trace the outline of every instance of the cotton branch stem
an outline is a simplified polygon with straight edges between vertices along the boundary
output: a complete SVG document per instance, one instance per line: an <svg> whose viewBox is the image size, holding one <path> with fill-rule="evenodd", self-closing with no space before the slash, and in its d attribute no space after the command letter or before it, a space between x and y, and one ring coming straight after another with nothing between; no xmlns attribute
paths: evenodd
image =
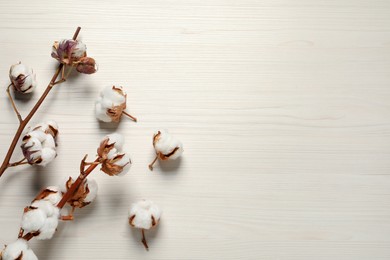
<svg viewBox="0 0 390 260"><path fill-rule="evenodd" d="M28 123L34 115L45 99L51 90L54 85L59 83L56 80L61 72L64 66L65 65L61 63L58 67L51 80L44 92L40 98L25 119L21 120L19 126L17 130L3 162L0 168L0 178L2 175L9 166L9 163L16 146L19 139L24 129ZM78 27L75 32L73 36L73 40L76 40L79 33L81 29L82 28Z"/></svg>

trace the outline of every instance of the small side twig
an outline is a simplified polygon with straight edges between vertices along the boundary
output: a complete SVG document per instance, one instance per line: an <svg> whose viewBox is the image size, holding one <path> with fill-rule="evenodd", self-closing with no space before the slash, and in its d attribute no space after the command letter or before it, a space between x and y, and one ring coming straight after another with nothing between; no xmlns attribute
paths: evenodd
<svg viewBox="0 0 390 260"><path fill-rule="evenodd" d="M122 113L130 118L134 121L137 122L137 118L131 115L125 111L122 112Z"/></svg>
<svg viewBox="0 0 390 260"><path fill-rule="evenodd" d="M10 92L10 87L14 85L11 83L7 88L7 90L6 90L12 106L18 118L20 124L23 120L20 113L19 112L17 108Z"/></svg>
<svg viewBox="0 0 390 260"><path fill-rule="evenodd" d="M158 159L158 155L157 154L154 160L153 160L151 164L149 164L149 168L152 172L153 170L153 166L157 160Z"/></svg>
<svg viewBox="0 0 390 260"><path fill-rule="evenodd" d="M150 250L149 249L146 238L145 239L145 234L144 229L141 229L142 235L142 242L146 250Z"/></svg>
<svg viewBox="0 0 390 260"><path fill-rule="evenodd" d="M12 163L9 164L8 167L13 167L21 165L28 164L28 162L26 160L28 159L24 158L19 161Z"/></svg>

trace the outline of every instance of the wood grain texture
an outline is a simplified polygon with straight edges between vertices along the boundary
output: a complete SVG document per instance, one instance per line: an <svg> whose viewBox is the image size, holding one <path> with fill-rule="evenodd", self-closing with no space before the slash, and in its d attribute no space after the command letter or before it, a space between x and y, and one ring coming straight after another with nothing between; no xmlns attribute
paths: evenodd
<svg viewBox="0 0 390 260"><path fill-rule="evenodd" d="M81 39L87 44L89 54L99 62L99 71L94 75L76 75L51 93L33 121L56 120L60 127L59 156L46 168L24 167L9 169L0 180L0 244L12 242L17 237L22 210L43 186L56 184L66 176L77 174L80 161L85 153L94 156L98 142L105 134L117 131L126 136L126 147L134 162L130 174L122 178L111 178L97 171L93 174L100 187L96 203L77 212L75 222L61 224L55 238L49 241L32 241L31 246L40 259L273 259L277 260L350 259L390 259L390 2L385 0L293 0L237 1L227 0L73 1L64 2L48 1L0 1L0 84L3 90L0 94L0 159L4 157L18 123L5 92L10 64L22 61L35 69L39 83L36 93L29 98L18 98L17 105L25 116L45 87L55 69L56 61L49 57L53 40L70 37L77 26L82 26ZM117 127L98 123L94 116L94 102L101 88L112 84L123 85L128 91L128 110L140 119L138 124L124 119ZM151 249L147 253L140 242L140 234L131 231L127 223L127 210L130 203L140 198L152 199L164 209L161 225L156 231L147 234ZM180 162L157 165L153 174L146 167L153 157L151 138L157 128L167 128L184 142L185 151ZM22 156L18 148L14 160Z"/></svg>

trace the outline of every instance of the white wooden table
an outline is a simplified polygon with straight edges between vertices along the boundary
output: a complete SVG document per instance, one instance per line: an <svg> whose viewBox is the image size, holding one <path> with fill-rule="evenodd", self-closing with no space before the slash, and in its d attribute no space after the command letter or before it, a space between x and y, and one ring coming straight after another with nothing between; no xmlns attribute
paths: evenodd
<svg viewBox="0 0 390 260"><path fill-rule="evenodd" d="M92 173L100 188L96 203L78 211L74 222L61 224L54 238L49 241L31 241L31 246L40 259L294 259L298 260L339 259L390 259L390 2L386 0L295 0L240 1L224 0L70 1L0 1L0 86L0 158L3 159L18 124L5 92L10 65L20 61L33 66L40 85L32 98L17 99L17 104L23 115L27 114L46 86L56 67L56 61L50 57L52 41L71 37L77 26L82 26L81 39L88 45L88 54L99 62L99 72L90 76L73 74L72 78L52 92L32 121L56 120L60 125L59 155L53 163L44 168L27 166L9 169L0 180L0 244L8 244L16 239L23 209L42 187L56 184L67 175L77 176L80 161L86 152L93 158L100 139L106 134L116 131L126 135L126 147L134 162L130 174L122 178L109 177L98 171ZM127 91L129 112L140 118L138 124L125 119L117 126L98 123L94 116L94 101L102 87L113 84L123 85ZM164 211L160 227L155 232L147 233L151 249L146 253L137 234L127 224L127 210L130 203L141 198L148 198L160 205ZM185 151L179 163L157 165L153 173L146 167L153 158L151 136L157 128L167 128L184 142ZM14 159L22 155L18 147Z"/></svg>

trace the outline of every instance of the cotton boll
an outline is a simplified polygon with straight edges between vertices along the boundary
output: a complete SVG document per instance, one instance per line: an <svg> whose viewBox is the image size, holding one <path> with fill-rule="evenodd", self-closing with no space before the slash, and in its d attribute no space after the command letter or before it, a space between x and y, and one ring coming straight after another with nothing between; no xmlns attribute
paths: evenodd
<svg viewBox="0 0 390 260"><path fill-rule="evenodd" d="M176 159L182 155L183 151L183 146L181 142L176 138L170 134L169 134L167 130L160 130L154 134L153 139L153 145L157 155L153 162L149 165L149 169L153 171L153 166L157 159L163 160L172 160Z"/></svg>
<svg viewBox="0 0 390 260"><path fill-rule="evenodd" d="M96 61L92 58L87 56L87 51L86 53L87 48L85 44L79 41L71 39L65 39L60 41L55 41L53 45L52 50L51 56L57 60L61 63L66 65L75 67L78 72L85 74L92 74L96 72L97 68Z"/></svg>
<svg viewBox="0 0 390 260"><path fill-rule="evenodd" d="M49 200L35 200L30 207L26 208L22 218L22 222L21 226L25 232L32 233L38 233L37 238L42 240L51 238L55 232L58 225L58 221L60 214L60 209L52 204Z"/></svg>
<svg viewBox="0 0 390 260"><path fill-rule="evenodd" d="M80 41L77 41L77 43L75 47L72 52L72 56L78 58L84 57L86 54L86 45Z"/></svg>
<svg viewBox="0 0 390 260"><path fill-rule="evenodd" d="M140 229L142 233L142 242L146 249L149 248L146 240L144 230L147 230L158 225L161 217L161 211L159 207L150 200L141 200L136 203L132 204L129 210L129 223L132 227Z"/></svg>
<svg viewBox="0 0 390 260"><path fill-rule="evenodd" d="M21 227L26 231L24 232L39 233L39 239L48 239L52 237L58 224L58 220L60 212L60 209L56 206L62 197L59 187L54 186L50 186L41 191L35 198L30 206L25 208L24 214L23 214Z"/></svg>
<svg viewBox="0 0 390 260"><path fill-rule="evenodd" d="M122 150L124 143L124 136L120 134L116 133L112 133L114 134L110 134L105 137L106 138L108 139L108 143L106 144L110 145L113 144L116 149L118 150Z"/></svg>
<svg viewBox="0 0 390 260"><path fill-rule="evenodd" d="M61 192L62 193L66 193L68 189L74 181L72 177L68 176L70 177L66 177L62 178L61 182L60 183L59 188Z"/></svg>
<svg viewBox="0 0 390 260"><path fill-rule="evenodd" d="M12 65L9 72L9 76L13 86L14 86L15 90L21 93L29 93L33 91L37 85L36 79L36 75L34 74L32 69L25 65L20 63L17 64L13 65Z"/></svg>
<svg viewBox="0 0 390 260"><path fill-rule="evenodd" d="M38 260L37 256L34 253L29 247L26 240L20 238L16 240L16 241L12 243L7 245L4 250L0 253L0 259L5 260L13 260L17 259L24 260Z"/></svg>
<svg viewBox="0 0 390 260"><path fill-rule="evenodd" d="M37 163L40 159L42 151L42 145L38 138L31 137L27 137L27 139L26 136L23 138L22 151L23 153L28 162L28 163L33 164Z"/></svg>
<svg viewBox="0 0 390 260"><path fill-rule="evenodd" d="M126 108L126 100L127 96L122 87L108 86L101 91L100 96L97 100L95 106L95 112L97 119L106 122L119 122L123 113L136 121L138 120L124 111Z"/></svg>
<svg viewBox="0 0 390 260"><path fill-rule="evenodd" d="M48 126L58 131L59 128L57 122L53 120L50 120L46 122Z"/></svg>
<svg viewBox="0 0 390 260"><path fill-rule="evenodd" d="M54 121L50 121L46 123L42 123L38 124L23 136L22 140L23 142L21 147L23 153L29 164L35 164L39 165L44 166L51 162L57 155L56 150L56 143L55 139L58 133L58 125Z"/></svg>
<svg viewBox="0 0 390 260"><path fill-rule="evenodd" d="M107 154L107 159L112 159L116 156L118 155L118 150L116 148L112 148Z"/></svg>
<svg viewBox="0 0 390 260"><path fill-rule="evenodd" d="M83 181L67 202L71 207L76 208L81 208L86 206L93 202L97 195L98 190L98 186L96 181L92 179L88 178L87 178L83 180ZM63 193L67 192L74 183L74 181L72 177L68 177L65 181L65 185L61 185L61 189Z"/></svg>
<svg viewBox="0 0 390 260"><path fill-rule="evenodd" d="M38 201L46 201L50 203L52 205L57 205L58 203L62 198L62 194L60 188L56 186L50 186L48 187L40 192L41 193L37 195L33 202Z"/></svg>
<svg viewBox="0 0 390 260"><path fill-rule="evenodd" d="M39 210L43 211L46 217L49 216L51 216L56 213L55 212L57 207L53 205L50 201L42 200L37 200L33 202L32 201L31 207L41 209Z"/></svg>
<svg viewBox="0 0 390 260"><path fill-rule="evenodd" d="M126 107L126 102L124 101L121 103L115 102L112 98L113 95L109 95L109 96L102 94L102 98L101 96L96 102L95 106L95 110L96 118L104 122L119 122L122 115L123 111Z"/></svg>
<svg viewBox="0 0 390 260"><path fill-rule="evenodd" d="M29 249L23 252L23 256L21 260L38 260L37 256L34 253L31 249ZM6 260L5 258L4 260Z"/></svg>
<svg viewBox="0 0 390 260"><path fill-rule="evenodd" d="M99 101L97 101L95 106L95 110L96 118L101 121L106 122L112 122L112 121L111 117L107 114L107 108L103 107L102 103Z"/></svg>
<svg viewBox="0 0 390 260"><path fill-rule="evenodd" d="M45 139L42 143L42 147L45 148L55 149L56 147L55 139L49 134L46 134L46 138Z"/></svg>
<svg viewBox="0 0 390 260"><path fill-rule="evenodd" d="M89 194L88 192L87 196L86 196L84 201L89 203L94 201L97 196L98 189L98 185L96 181L94 179L88 178L86 183L88 186Z"/></svg>
<svg viewBox="0 0 390 260"><path fill-rule="evenodd" d="M24 251L28 249L27 241L23 239L19 239L14 242L10 244L8 244L4 250L2 252L2 259L7 259L14 260L18 258L22 253Z"/></svg>
<svg viewBox="0 0 390 260"><path fill-rule="evenodd" d="M23 214L21 226L26 232L35 232L39 230L44 224L46 219L46 215L44 211L38 208L27 207L27 211Z"/></svg>
<svg viewBox="0 0 390 260"><path fill-rule="evenodd" d="M40 141L38 142L43 142L45 141L47 137L46 136L47 134L42 131L38 130L36 131L32 131L27 134L30 136L36 138Z"/></svg>
<svg viewBox="0 0 390 260"><path fill-rule="evenodd" d="M64 40L54 42L52 49L52 53L51 56L56 59L61 63L72 66L76 66L78 62L81 58L86 56L86 45L76 40L70 39L62 39Z"/></svg>
<svg viewBox="0 0 390 260"><path fill-rule="evenodd" d="M117 165L121 167L123 167L121 172L116 175L118 176L123 176L127 174L131 167L132 162L131 161L130 157L126 154L124 154L122 158L115 162L115 165Z"/></svg>
<svg viewBox="0 0 390 260"><path fill-rule="evenodd" d="M160 155L160 159L164 160L169 159L175 159L179 157L182 153L183 151L183 146L181 142L173 136L169 134L167 130L161 130L154 134L154 142L153 142L155 149Z"/></svg>
<svg viewBox="0 0 390 260"><path fill-rule="evenodd" d="M60 212L58 208L56 208L53 215L46 218L44 225L39 229L39 233L40 232L38 236L36 236L37 239L42 240L51 239L54 234L56 231L58 225L58 221L60 214Z"/></svg>
<svg viewBox="0 0 390 260"><path fill-rule="evenodd" d="M129 221L130 225L136 228L145 229L149 229L157 225L158 225L162 213L159 207L151 201L149 200L141 200L136 203L132 204L129 210Z"/></svg>
<svg viewBox="0 0 390 260"><path fill-rule="evenodd" d="M108 158L102 162L101 170L105 173L111 176L122 176L126 174L129 170L131 166L131 161L127 154L121 153L114 153L116 154L112 154L111 158Z"/></svg>
<svg viewBox="0 0 390 260"><path fill-rule="evenodd" d="M50 148L44 148L43 150L42 148L41 157L42 161L38 163L38 164L42 166L46 166L49 163L55 158L57 154L55 150Z"/></svg>
<svg viewBox="0 0 390 260"><path fill-rule="evenodd" d="M128 155L122 152L121 151L123 147L124 142L124 138L122 135L114 133L106 136L103 138L97 151L98 154L101 159L101 171L111 176L121 176L126 174L129 170L131 165L131 161Z"/></svg>
<svg viewBox="0 0 390 260"><path fill-rule="evenodd" d="M46 220L45 224L41 229L39 235L35 237L39 240L47 240L52 238L56 231L56 229L58 225L58 219L50 218Z"/></svg>
<svg viewBox="0 0 390 260"><path fill-rule="evenodd" d="M106 86L102 92L104 94L102 95L103 99L109 100L111 102L112 106L117 106L121 105L126 102L126 94L122 87L120 85L119 87L115 86L111 87L112 86Z"/></svg>
<svg viewBox="0 0 390 260"><path fill-rule="evenodd" d="M98 155L103 158L107 158L111 159L115 154L122 150L125 140L122 134L113 133L104 137L101 141L99 146L97 150Z"/></svg>
<svg viewBox="0 0 390 260"><path fill-rule="evenodd" d="M56 147L55 139L50 134L46 134L45 138L42 142L42 147L45 148L55 149Z"/></svg>
<svg viewBox="0 0 390 260"><path fill-rule="evenodd" d="M33 129L35 131L40 131L46 134L47 134L51 135L54 139L57 137L58 131L58 125L55 121L51 120L44 123L40 123L34 126Z"/></svg>

